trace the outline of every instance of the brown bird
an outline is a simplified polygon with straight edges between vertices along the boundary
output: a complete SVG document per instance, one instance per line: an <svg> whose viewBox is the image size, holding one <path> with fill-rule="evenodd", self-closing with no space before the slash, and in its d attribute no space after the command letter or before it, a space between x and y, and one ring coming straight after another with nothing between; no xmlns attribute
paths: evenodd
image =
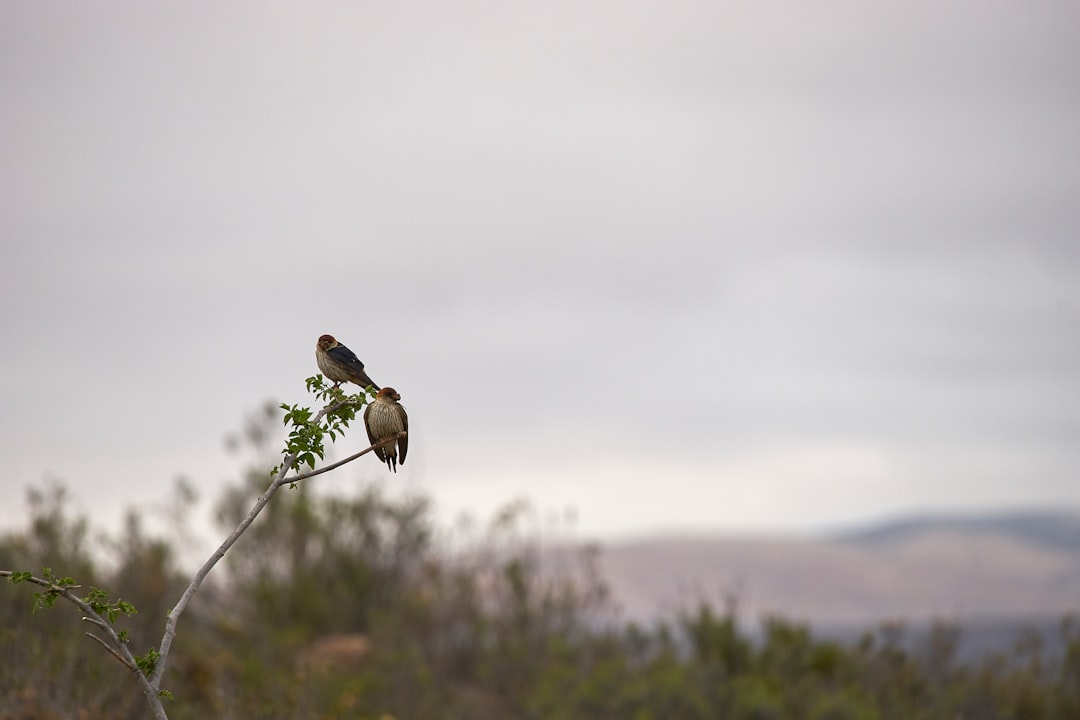
<svg viewBox="0 0 1080 720"><path fill-rule="evenodd" d="M399 404L400 396L394 388L384 387L378 391L374 399L365 409L364 420L368 436L372 445L380 441L408 430L408 418L404 407ZM384 462L395 473L398 462L403 465L406 457L408 445L408 436L374 449L380 461Z"/></svg>
<svg viewBox="0 0 1080 720"><path fill-rule="evenodd" d="M341 344L332 335L324 334L318 340L316 348L316 356L318 367L324 376L338 385L344 382L352 382L365 389L370 386L379 391L379 386L370 379L364 370L364 365L351 350Z"/></svg>

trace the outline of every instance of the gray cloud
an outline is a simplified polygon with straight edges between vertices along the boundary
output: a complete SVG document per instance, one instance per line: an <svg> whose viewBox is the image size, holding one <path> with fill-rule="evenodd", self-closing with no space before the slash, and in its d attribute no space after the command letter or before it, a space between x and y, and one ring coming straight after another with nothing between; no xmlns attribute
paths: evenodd
<svg viewBox="0 0 1080 720"><path fill-rule="evenodd" d="M517 495L580 508L582 526L602 532L693 523L809 526L915 506L1080 503L1068 480L1079 467L1073 441L1080 426L1079 153L1076 9L1068 3L989 4L975 14L939 4L723 6L708 3L508 6L276 8L252 4L158 8L113 1L93 8L20 6L0 28L0 133L11 140L0 153L1 448L15 461L8 490L54 472L115 497L158 497L174 472L200 473L207 489L234 469L220 451L220 438L266 396L297 402L317 335L332 331L356 350L379 382L397 385L422 430L410 478L453 507L482 508Z"/></svg>

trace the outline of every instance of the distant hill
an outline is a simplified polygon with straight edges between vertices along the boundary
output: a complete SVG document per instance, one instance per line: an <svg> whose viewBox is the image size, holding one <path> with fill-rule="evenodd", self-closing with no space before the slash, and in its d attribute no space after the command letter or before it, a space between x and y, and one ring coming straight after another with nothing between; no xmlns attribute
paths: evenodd
<svg viewBox="0 0 1080 720"><path fill-rule="evenodd" d="M1067 613L1080 611L1080 515L1026 512L988 516L922 516L902 518L822 538L669 536L605 545L600 556L601 569L628 618L646 620L667 615L704 597L720 605L728 596L737 598L741 614L750 619L772 614L821 626L873 625L885 618L920 622L932 619L979 622L1024 618L1059 618Z"/></svg>
<svg viewBox="0 0 1080 720"><path fill-rule="evenodd" d="M905 517L837 534L837 539L853 542L880 545L904 541L920 534L937 533L995 534L1012 537L1023 542L1080 553L1080 516L1049 512L1019 512L980 516L940 515L922 515Z"/></svg>

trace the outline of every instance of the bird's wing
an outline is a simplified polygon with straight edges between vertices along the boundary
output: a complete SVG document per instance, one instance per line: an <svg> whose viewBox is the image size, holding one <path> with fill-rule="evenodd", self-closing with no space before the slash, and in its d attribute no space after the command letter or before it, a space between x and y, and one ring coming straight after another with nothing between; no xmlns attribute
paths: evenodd
<svg viewBox="0 0 1080 720"><path fill-rule="evenodd" d="M369 404L366 408L364 414L364 422L370 444L374 445L377 439L372 430L369 415L371 414L373 406ZM381 461L385 461L385 451L383 447L379 446L374 449L375 454Z"/></svg>
<svg viewBox="0 0 1080 720"><path fill-rule="evenodd" d="M399 464L403 464L406 457L408 445L408 434L405 437L398 440L397 444L399 459ZM402 421L403 428L407 433L408 429L408 417L404 407L399 404L395 404L395 408Z"/></svg>
<svg viewBox="0 0 1080 720"><path fill-rule="evenodd" d="M365 388L369 386L373 387L377 391L380 387L373 382L363 369L352 368L353 377L353 381Z"/></svg>
<svg viewBox="0 0 1080 720"><path fill-rule="evenodd" d="M338 345L328 350L327 353L331 358L342 364L363 371L364 365L350 349L342 345Z"/></svg>
<svg viewBox="0 0 1080 720"><path fill-rule="evenodd" d="M373 382L364 370L364 365L351 350L340 344L335 347L327 351L327 355L336 363L345 369L345 371L351 375L351 380L362 387L373 386L377 391L380 387Z"/></svg>

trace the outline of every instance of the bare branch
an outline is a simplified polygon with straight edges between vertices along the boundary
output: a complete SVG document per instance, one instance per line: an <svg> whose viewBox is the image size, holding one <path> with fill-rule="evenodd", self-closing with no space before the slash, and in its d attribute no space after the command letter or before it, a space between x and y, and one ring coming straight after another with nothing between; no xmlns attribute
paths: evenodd
<svg viewBox="0 0 1080 720"><path fill-rule="evenodd" d="M359 452L342 460L321 468L299 474L290 478L286 478L282 484L289 484L301 481L329 471L351 462L381 446L388 445L408 436L407 431L403 431L391 437L386 438Z"/></svg>
<svg viewBox="0 0 1080 720"><path fill-rule="evenodd" d="M83 621L91 623L100 627L104 629L108 627L108 625L97 619L92 617L85 616L80 619Z"/></svg>
<svg viewBox="0 0 1080 720"><path fill-rule="evenodd" d="M165 631L159 649L159 655L156 666L151 677L151 683L155 688L159 687L166 665L172 642L175 636L177 623L184 610L211 570L255 519L281 485L281 481L288 469L296 459L298 452L289 455L265 492L258 498L250 511L237 527L200 568L167 617Z"/></svg>
<svg viewBox="0 0 1080 720"><path fill-rule="evenodd" d="M118 660L129 669L138 672L137 667L131 664L115 650L99 637L89 632L85 632L84 635L96 641Z"/></svg>

